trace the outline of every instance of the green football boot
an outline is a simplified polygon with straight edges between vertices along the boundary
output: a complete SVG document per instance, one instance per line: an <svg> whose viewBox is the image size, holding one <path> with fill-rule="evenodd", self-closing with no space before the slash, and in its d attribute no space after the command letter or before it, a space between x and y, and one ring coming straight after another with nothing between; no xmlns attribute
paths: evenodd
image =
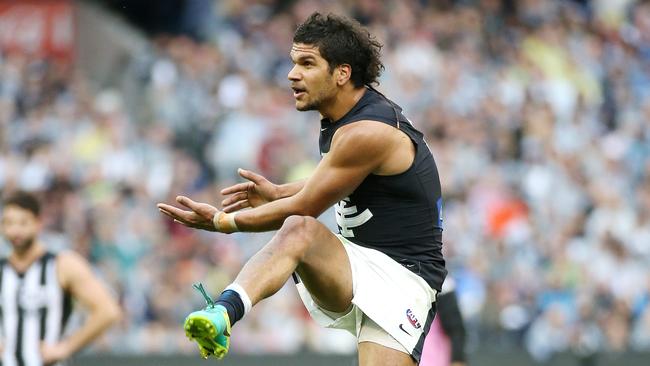
<svg viewBox="0 0 650 366"><path fill-rule="evenodd" d="M200 283L192 286L202 293L208 305L202 310L193 312L187 316L184 322L184 329L187 336L191 341L196 341L202 357L206 359L211 355L219 359L223 358L229 351L231 326L227 310L221 305L217 305L208 295L203 287Z"/></svg>

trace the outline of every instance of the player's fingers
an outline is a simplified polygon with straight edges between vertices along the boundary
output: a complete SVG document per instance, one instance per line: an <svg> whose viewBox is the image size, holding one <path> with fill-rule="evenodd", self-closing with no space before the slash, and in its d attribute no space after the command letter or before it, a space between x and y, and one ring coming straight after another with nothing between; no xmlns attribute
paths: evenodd
<svg viewBox="0 0 650 366"><path fill-rule="evenodd" d="M187 227L192 227L189 224L184 222L177 219L172 220L176 223L180 224Z"/></svg>
<svg viewBox="0 0 650 366"><path fill-rule="evenodd" d="M197 216L194 212L188 211L182 211L183 214L173 213L166 211L161 209L160 211L166 215L173 219L174 222L190 228L203 228L202 223L197 221Z"/></svg>
<svg viewBox="0 0 650 366"><path fill-rule="evenodd" d="M189 221L190 216L189 215L193 212L183 210L170 205L164 204L159 204L158 207L160 212L168 216L173 219L180 219L184 221Z"/></svg>
<svg viewBox="0 0 650 366"><path fill-rule="evenodd" d="M162 210L165 209L163 210L168 210L168 208L172 207L174 207L170 205L165 203L158 203L157 206L157 208Z"/></svg>
<svg viewBox="0 0 650 366"><path fill-rule="evenodd" d="M242 177L251 181L257 184L259 184L266 180L267 179L258 174L248 170L243 169L239 168L241 169L238 169L238 174Z"/></svg>
<svg viewBox="0 0 650 366"><path fill-rule="evenodd" d="M240 210L244 208L250 207L249 201L247 200L243 200L236 203L226 207L223 210L223 212L228 213L235 212Z"/></svg>
<svg viewBox="0 0 650 366"><path fill-rule="evenodd" d="M177 202L195 211L198 207L199 203L194 201L188 197L184 196L177 196L176 199Z"/></svg>
<svg viewBox="0 0 650 366"><path fill-rule="evenodd" d="M222 201L222 207L225 207L239 201L248 199L248 193L246 192L239 192L239 193L232 195L228 197Z"/></svg>
<svg viewBox="0 0 650 366"><path fill-rule="evenodd" d="M168 204L163 203L159 203L157 206L160 211L164 213L171 213L179 211L183 211L176 207Z"/></svg>
<svg viewBox="0 0 650 366"><path fill-rule="evenodd" d="M173 216L170 211L171 207L172 208L174 207L166 204L158 204L157 206L160 212L164 214L169 216Z"/></svg>
<svg viewBox="0 0 650 366"><path fill-rule="evenodd" d="M166 210L163 209L159 209L160 212L165 215L173 219L176 219L176 216L170 212Z"/></svg>
<svg viewBox="0 0 650 366"><path fill-rule="evenodd" d="M244 191L247 191L251 184L251 182L246 182L244 183L240 183L223 189L219 192L223 195L226 195Z"/></svg>

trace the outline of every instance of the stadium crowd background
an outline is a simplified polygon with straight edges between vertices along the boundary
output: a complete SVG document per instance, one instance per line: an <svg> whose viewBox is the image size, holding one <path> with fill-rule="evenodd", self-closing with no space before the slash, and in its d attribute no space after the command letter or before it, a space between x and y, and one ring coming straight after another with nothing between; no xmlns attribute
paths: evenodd
<svg viewBox="0 0 650 366"><path fill-rule="evenodd" d="M123 354L195 352L178 325L202 300L190 285L201 280L215 293L229 283L246 259L268 240L269 234L218 235L190 230L167 221L155 208L155 202L170 202L181 193L209 202L220 202L219 189L235 181L238 166L254 170L279 183L305 177L318 161L318 115L295 111L285 75L291 66L288 54L294 27L315 9L353 15L382 40L385 68L379 89L400 104L415 125L425 133L438 164L444 191L445 250L451 275L457 280L461 307L467 323L471 347L486 345L506 350L524 346L536 360L544 361L556 352L570 350L578 354L650 350L650 2L629 0L559 1L311 1L262 1L188 1L179 29L184 35L153 34L148 52L134 55L118 73L137 88L97 88L75 67L14 52L0 52L0 188L4 193L18 188L37 192L44 198L45 242L55 248L72 248L87 256L121 299L126 319L93 350ZM340 332L322 330L310 321L291 285L279 294L263 302L236 327L232 350L245 353L290 352L305 349L327 352L351 352L356 345ZM332 225L333 213L320 217Z"/></svg>

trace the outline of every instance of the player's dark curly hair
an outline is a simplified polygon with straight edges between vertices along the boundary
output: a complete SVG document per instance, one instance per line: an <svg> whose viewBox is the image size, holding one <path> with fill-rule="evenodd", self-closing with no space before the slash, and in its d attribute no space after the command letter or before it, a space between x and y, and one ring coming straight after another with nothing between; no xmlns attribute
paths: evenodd
<svg viewBox="0 0 650 366"><path fill-rule="evenodd" d="M40 205L37 198L32 194L22 191L17 191L12 194L4 199L2 203L4 208L5 207L14 205L29 211L38 217L40 213Z"/></svg>
<svg viewBox="0 0 650 366"><path fill-rule="evenodd" d="M380 53L382 46L362 25L355 20L332 14L322 15L315 11L305 22L299 25L294 35L293 42L308 44L318 47L321 56L328 62L330 70L342 64L349 64L352 69L351 79L355 87L360 87L365 85L378 84L378 78L385 67L380 61Z"/></svg>

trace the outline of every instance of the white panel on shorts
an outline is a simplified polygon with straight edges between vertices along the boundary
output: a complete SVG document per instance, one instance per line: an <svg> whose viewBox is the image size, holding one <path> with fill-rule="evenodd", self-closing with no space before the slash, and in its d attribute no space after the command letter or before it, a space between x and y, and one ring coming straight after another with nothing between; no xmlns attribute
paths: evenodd
<svg viewBox="0 0 650 366"><path fill-rule="evenodd" d="M405 353L410 354L410 352L406 350L404 346L399 343L394 337L389 334L370 318L364 315L363 316L361 326L358 338L358 343L365 342L372 342Z"/></svg>
<svg viewBox="0 0 650 366"><path fill-rule="evenodd" d="M423 334L427 316L436 296L436 290L432 289L423 278L410 271L385 254L377 250L363 247L353 243L337 234L346 251L351 265L353 289L352 310L345 314L331 313L321 308L314 302L305 286L301 282L296 285L301 298L312 318L323 327L348 330L360 340L361 331L364 314L390 335L384 342L390 343L390 338L396 340L408 354L412 353L419 339ZM370 334L374 334L371 329Z"/></svg>

